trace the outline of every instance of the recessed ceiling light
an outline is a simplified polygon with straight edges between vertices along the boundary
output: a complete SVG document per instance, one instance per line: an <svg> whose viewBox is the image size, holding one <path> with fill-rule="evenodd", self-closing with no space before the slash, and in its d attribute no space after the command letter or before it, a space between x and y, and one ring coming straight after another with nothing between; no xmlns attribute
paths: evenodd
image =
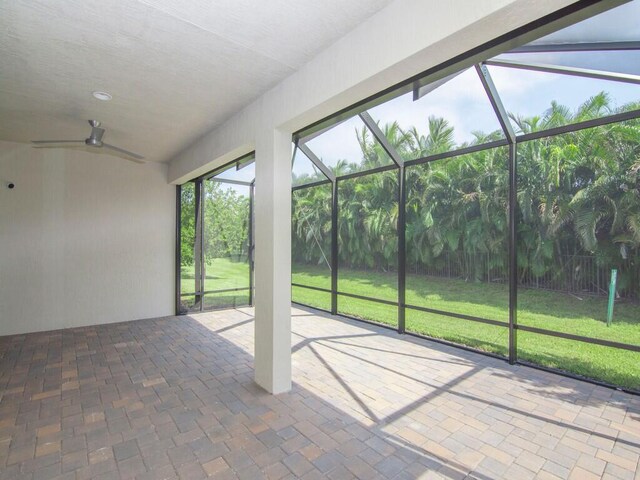
<svg viewBox="0 0 640 480"><path fill-rule="evenodd" d="M108 101L112 99L112 95L106 92L98 91L94 91L92 94L94 98L95 98L102 101Z"/></svg>

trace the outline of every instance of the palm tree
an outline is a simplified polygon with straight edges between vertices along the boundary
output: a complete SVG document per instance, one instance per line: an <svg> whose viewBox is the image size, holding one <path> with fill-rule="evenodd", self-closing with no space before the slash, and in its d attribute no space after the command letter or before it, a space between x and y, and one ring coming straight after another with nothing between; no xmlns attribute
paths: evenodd
<svg viewBox="0 0 640 480"><path fill-rule="evenodd" d="M586 278L594 273L571 271L572 257L592 256L602 268L618 267L621 289L638 296L638 260L640 248L640 128L637 120L518 143L517 213L518 265L521 281L544 281L548 287L563 288L577 274ZM406 241L407 261L421 268L436 269L448 262L451 274L477 280L506 279L508 208L507 149L502 147L407 167ZM350 268L394 269L397 255L398 179L396 170L339 181L339 223L338 228L340 263ZM307 189L296 191L294 202L294 255L308 262L322 262L317 252L308 254L314 238L308 224L316 225L326 243L330 232L330 190L321 194ZM429 117L427 135L421 135L416 127L403 131L396 122L380 126L390 143L407 159L428 156L468 145L455 146L453 129L445 119ZM626 110L638 110L640 104L630 104L616 110L611 107L609 97L603 92L587 100L573 112L555 101L542 116L526 117L510 115L516 129L525 133L543 130ZM333 168L337 176L390 163L390 159L366 128L354 132L362 150L362 158L352 163L342 160ZM483 144L502 137L501 132L477 133L471 144Z"/></svg>
<svg viewBox="0 0 640 480"><path fill-rule="evenodd" d="M292 195L292 260L297 263L322 265L330 262L331 242L331 188L329 184L296 190Z"/></svg>
<svg viewBox="0 0 640 480"><path fill-rule="evenodd" d="M420 158L448 151L453 150L455 146L454 135L454 129L446 119L430 116L428 119L428 134L425 136L421 135L415 127L410 128L407 132L412 141L413 154L411 158Z"/></svg>

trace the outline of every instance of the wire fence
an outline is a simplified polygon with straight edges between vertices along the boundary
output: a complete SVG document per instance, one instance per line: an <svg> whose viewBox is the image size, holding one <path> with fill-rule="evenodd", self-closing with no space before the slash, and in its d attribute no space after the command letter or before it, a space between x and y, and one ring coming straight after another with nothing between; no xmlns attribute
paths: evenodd
<svg viewBox="0 0 640 480"><path fill-rule="evenodd" d="M418 275L456 279L463 279L466 281L480 281L498 283L508 283L507 268L507 259L503 256L484 254L476 254L472 255L456 252L447 252L445 251L429 264L419 262L415 262L412 272Z"/></svg>
<svg viewBox="0 0 640 480"><path fill-rule="evenodd" d="M607 296L612 267L599 265L596 256L580 255L557 257L553 268L547 269L542 273L537 273L531 268L518 268L518 285L522 287L549 290L589 296ZM500 283L508 283L507 259L503 256L484 254L469 255L456 252L443 252L439 257L430 263L415 262L407 272L434 277ZM619 267L617 293L620 298L640 299L640 270L636 267L640 262L640 257L627 258ZM531 258L526 264L534 265Z"/></svg>

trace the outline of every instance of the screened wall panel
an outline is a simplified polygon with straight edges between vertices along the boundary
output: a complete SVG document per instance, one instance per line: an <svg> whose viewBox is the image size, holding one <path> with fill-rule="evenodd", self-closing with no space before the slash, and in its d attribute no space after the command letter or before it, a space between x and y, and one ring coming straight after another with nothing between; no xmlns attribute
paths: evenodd
<svg viewBox="0 0 640 480"><path fill-rule="evenodd" d="M204 180L203 218L204 282L204 294L203 301L204 309L232 307L249 304L249 292L251 271L249 258L250 238L250 204L251 186L227 183L221 175ZM239 170L233 177L240 177Z"/></svg>
<svg viewBox="0 0 640 480"><path fill-rule="evenodd" d="M352 179L339 180L338 185L338 291L383 300L397 302L397 270L398 248L397 223L398 215L398 173L394 171L370 174ZM397 324L397 308L384 308L379 304L365 305L365 301L340 296L338 303L339 312L349 315L363 317L363 311L384 310L384 313L373 313L371 319L386 324Z"/></svg>
<svg viewBox="0 0 640 480"><path fill-rule="evenodd" d="M640 353L616 348L579 342L572 340L560 338L552 338L548 336L524 331L518 331L518 351L520 360L574 374L578 374L585 378L594 379L640 392Z"/></svg>
<svg viewBox="0 0 640 480"><path fill-rule="evenodd" d="M180 303L178 310L183 313L200 310L201 274L201 258L197 234L196 202L200 200L196 196L196 186L194 182L188 182L180 187L180 225L179 229L180 235L180 267L179 277L180 289L179 293Z"/></svg>
<svg viewBox="0 0 640 480"><path fill-rule="evenodd" d="M508 329L504 326L499 326L475 322L468 320L440 314L406 309L406 331L444 340L494 354L508 356Z"/></svg>
<svg viewBox="0 0 640 480"><path fill-rule="evenodd" d="M193 311L200 311L200 301L199 296L194 295L190 294L180 294L180 301L179 310L180 314L184 314Z"/></svg>
<svg viewBox="0 0 640 480"><path fill-rule="evenodd" d="M516 132L525 133L539 131L611 115L625 110L638 108L637 104L640 100L640 85L599 79L520 69L489 65L488 67L505 107L510 113L510 120Z"/></svg>
<svg viewBox="0 0 640 480"><path fill-rule="evenodd" d="M227 292L205 293L203 297L203 309L206 310L242 307L249 305L249 296L248 291L240 291L236 292Z"/></svg>
<svg viewBox="0 0 640 480"><path fill-rule="evenodd" d="M295 135L296 146L308 149L294 173L294 224L307 200L322 196L298 186L321 179L325 201L306 211L313 217L323 207L322 237L319 243L301 228L294 236L293 295L298 301L351 317L384 324L406 332L452 342L479 351L506 357L511 364L521 362L640 392L640 80L638 62L640 0L636 0L578 24L474 65L463 62L421 80L412 79L393 92L386 91L330 121L325 120ZM337 190L337 202L329 206L331 189ZM319 255L318 243L335 254Z"/></svg>
<svg viewBox="0 0 640 480"><path fill-rule="evenodd" d="M221 171L215 173L214 178L221 180L228 180L236 182L243 182L249 184L255 180L255 162L253 156L248 156L235 163Z"/></svg>
<svg viewBox="0 0 640 480"><path fill-rule="evenodd" d="M330 311L332 302L331 293L327 292L319 291L294 285L292 285L292 302L304 305L326 311Z"/></svg>
<svg viewBox="0 0 640 480"><path fill-rule="evenodd" d="M371 134L360 117L355 116L337 125L305 143L311 151L336 175L340 175L369 170L379 167L392 165L393 161Z"/></svg>
<svg viewBox="0 0 640 480"><path fill-rule="evenodd" d="M367 111L379 124L389 141L406 161L458 149L466 146L485 143L504 138L504 133L492 108L475 68L469 68L425 87L415 92L410 92Z"/></svg>
<svg viewBox="0 0 640 480"><path fill-rule="evenodd" d="M252 223L254 181L255 173L252 154L235 161L231 164L197 178L180 186L179 242L177 284L179 303L176 307L176 313L181 314L219 308L228 308L252 304L252 288L253 284L252 257L253 246Z"/></svg>
<svg viewBox="0 0 640 480"><path fill-rule="evenodd" d="M522 143L518 146L519 196L518 267L518 325L591 338L640 346L640 229L640 201L637 156L640 151L640 122L630 121ZM619 369L632 376L640 374L640 352L618 352L613 348L589 345L585 342L574 342L573 348L567 349L556 346L559 338L545 344L536 334L519 332L519 355L524 359L544 366L571 370L575 368L593 378L615 384L621 380ZM610 284L615 271L616 285ZM609 300L613 302L613 311L609 311ZM571 340L562 340L563 345Z"/></svg>
<svg viewBox="0 0 640 480"><path fill-rule="evenodd" d="M324 185L303 188L292 191L292 283L331 290L331 225L332 187L329 183ZM327 310L331 309L331 295L321 291L303 288L294 286L292 290L292 301Z"/></svg>
<svg viewBox="0 0 640 480"><path fill-rule="evenodd" d="M442 295L447 291L461 303L438 304L443 310L489 318L506 322L508 318L507 270L508 264L508 148L502 147L432 162L407 168L407 287L415 304L425 306L422 293L431 292ZM483 306L489 307L485 315L478 315ZM480 287L479 292L473 292L474 285Z"/></svg>
<svg viewBox="0 0 640 480"><path fill-rule="evenodd" d="M509 317L508 263L508 148L502 147L431 162L407 168L407 194L406 245L407 257L406 304L435 310L503 322L506 327ZM507 329L472 323L451 317L435 316L429 313L414 311L408 314L407 330L422 333L480 348L486 347L495 353L505 353L507 348ZM467 331L461 336L461 326L467 324Z"/></svg>
<svg viewBox="0 0 640 480"><path fill-rule="evenodd" d="M397 323L398 309L396 305L390 305L374 302L369 300L365 300L339 295L338 298L338 313L351 317L381 324L397 328ZM369 289L369 294L372 292Z"/></svg>
<svg viewBox="0 0 640 480"><path fill-rule="evenodd" d="M294 187L322 181L327 181L327 179L317 167L312 162L307 156L306 154L299 149L295 149L293 160L292 175L292 184Z"/></svg>

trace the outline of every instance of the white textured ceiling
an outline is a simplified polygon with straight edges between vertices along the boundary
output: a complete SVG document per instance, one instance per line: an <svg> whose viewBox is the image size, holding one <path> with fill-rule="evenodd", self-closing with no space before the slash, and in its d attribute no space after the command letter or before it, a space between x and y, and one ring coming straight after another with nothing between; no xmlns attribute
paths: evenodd
<svg viewBox="0 0 640 480"><path fill-rule="evenodd" d="M88 119L101 120L106 131L104 141L142 154L150 160L166 161L196 138L212 128L307 62L316 54L387 4L391 0L138 0L112 0L107 2L94 0L12 0L0 2L0 140L24 142L39 139L84 139L89 133ZM90 96L94 90L105 90L113 95L113 101L101 102Z"/></svg>

